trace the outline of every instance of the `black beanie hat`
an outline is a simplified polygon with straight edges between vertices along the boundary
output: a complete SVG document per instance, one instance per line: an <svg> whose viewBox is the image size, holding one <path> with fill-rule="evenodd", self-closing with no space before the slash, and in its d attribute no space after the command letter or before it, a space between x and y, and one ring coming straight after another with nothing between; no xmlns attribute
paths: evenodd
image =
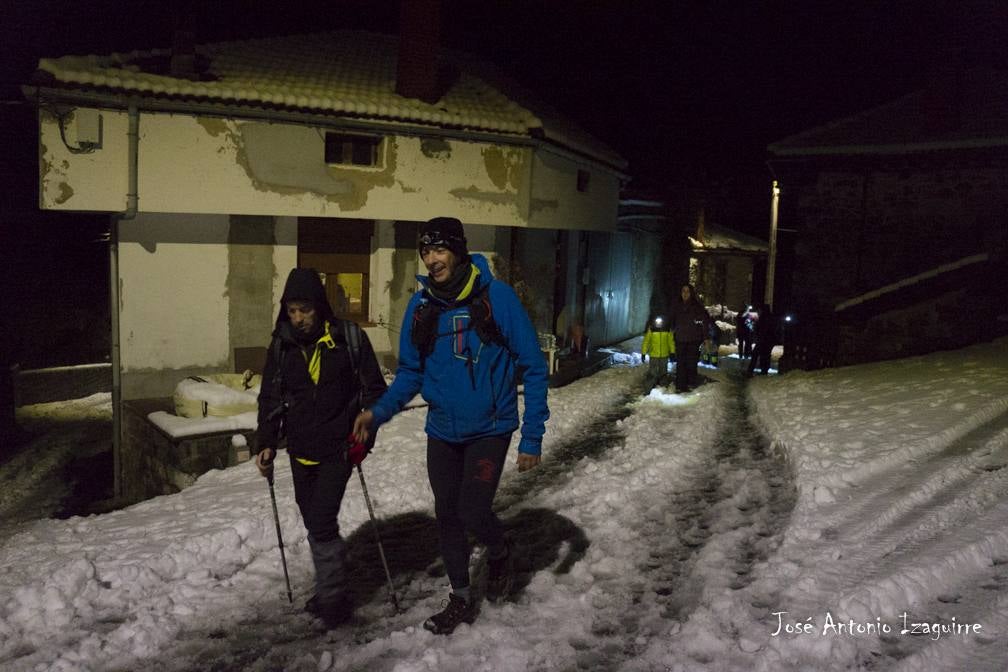
<svg viewBox="0 0 1008 672"><path fill-rule="evenodd" d="M436 217L422 224L419 229L418 248L421 252L425 246L438 246L447 248L460 258L464 258L468 255L467 242L462 223L458 219L450 217Z"/></svg>

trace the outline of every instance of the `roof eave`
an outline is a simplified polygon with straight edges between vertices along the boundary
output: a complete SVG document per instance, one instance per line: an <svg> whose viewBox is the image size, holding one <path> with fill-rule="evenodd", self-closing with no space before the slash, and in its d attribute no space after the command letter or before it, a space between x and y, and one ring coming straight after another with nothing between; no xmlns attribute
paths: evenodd
<svg viewBox="0 0 1008 672"><path fill-rule="evenodd" d="M843 145L800 147L784 147L778 144L768 146L768 152L779 157L804 157L870 155L895 155L939 151L985 149L1004 147L1008 147L1008 136L996 136L943 141L870 145Z"/></svg>
<svg viewBox="0 0 1008 672"><path fill-rule="evenodd" d="M244 103L209 102L132 92L102 92L83 89L33 85L24 85L21 92L29 101L37 104L58 103L85 105L115 109L125 109L132 105L145 112L184 113L233 118L318 125L369 133L392 133L422 137L453 137L511 145L536 146L538 142L529 134L419 123L411 120L399 120L316 112L281 107Z"/></svg>

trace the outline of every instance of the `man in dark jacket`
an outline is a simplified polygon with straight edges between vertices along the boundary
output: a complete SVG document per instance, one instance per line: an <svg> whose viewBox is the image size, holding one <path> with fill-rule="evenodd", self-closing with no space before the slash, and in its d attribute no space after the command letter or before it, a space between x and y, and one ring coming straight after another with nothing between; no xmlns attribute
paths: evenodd
<svg viewBox="0 0 1008 672"><path fill-rule="evenodd" d="M547 366L530 320L511 287L493 278L484 256L468 252L462 223L453 218L436 218L422 225L418 247L429 275L418 277L424 288L414 294L404 315L397 374L387 393L359 416L354 428L359 441L368 438L371 426L388 422L419 391L429 404L426 423L428 476L434 496L443 559L452 589L446 608L423 623L425 628L439 634L450 634L461 622L474 622L478 603L470 590L468 531L488 549L486 597L493 601L505 598L510 587L512 572L512 552L501 523L491 508L513 432L518 428L517 376L523 374L525 407L517 460L519 472L535 467L540 462L541 444L547 418Z"/></svg>
<svg viewBox="0 0 1008 672"><path fill-rule="evenodd" d="M756 323L754 353L748 368L748 374L752 375L756 368L760 368L763 375L768 373L772 363L772 351L778 339L777 328L777 319L768 304L764 303L760 309Z"/></svg>
<svg viewBox="0 0 1008 672"><path fill-rule="evenodd" d="M670 319L670 325L674 333L675 347L677 361L675 375L675 390L680 393L688 391L699 383L697 371L700 347L706 338L713 323L707 311L696 296L696 292L692 285L687 284L682 286L679 301L674 304Z"/></svg>
<svg viewBox="0 0 1008 672"><path fill-rule="evenodd" d="M288 275L263 374L259 403L256 463L264 477L270 477L280 437L285 433L296 499L304 522L315 567L315 594L306 603L306 609L323 620L328 627L335 627L352 617L353 605L347 590L344 562L344 543L339 533L338 518L341 501L353 467L367 454L359 445L351 452L348 442L354 419L361 408L375 402L387 388L367 335L356 326L335 318L316 270L296 268ZM357 361L345 333L360 337Z"/></svg>
<svg viewBox="0 0 1008 672"><path fill-rule="evenodd" d="M746 306L744 309L739 311L736 319L738 350L738 358L750 357L752 353L753 335L753 328L754 324L751 311L751 306Z"/></svg>

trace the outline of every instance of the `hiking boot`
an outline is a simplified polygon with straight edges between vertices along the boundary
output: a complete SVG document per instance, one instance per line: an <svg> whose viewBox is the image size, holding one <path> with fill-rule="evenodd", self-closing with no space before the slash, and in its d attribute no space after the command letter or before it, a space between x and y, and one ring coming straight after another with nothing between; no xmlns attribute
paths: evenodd
<svg viewBox="0 0 1008 672"><path fill-rule="evenodd" d="M316 594L305 603L305 611L321 620L327 629L335 629L351 620L355 608L349 597L343 597L330 602L321 602Z"/></svg>
<svg viewBox="0 0 1008 672"><path fill-rule="evenodd" d="M452 593L446 607L440 612L433 615L424 622L423 627L432 633L446 635L450 634L462 623L474 623L477 614L476 605Z"/></svg>
<svg viewBox="0 0 1008 672"><path fill-rule="evenodd" d="M503 601L511 591L514 573L513 566L513 555L510 543L506 541L504 554L498 558L488 557L487 564L487 578L485 594L488 601L498 603Z"/></svg>

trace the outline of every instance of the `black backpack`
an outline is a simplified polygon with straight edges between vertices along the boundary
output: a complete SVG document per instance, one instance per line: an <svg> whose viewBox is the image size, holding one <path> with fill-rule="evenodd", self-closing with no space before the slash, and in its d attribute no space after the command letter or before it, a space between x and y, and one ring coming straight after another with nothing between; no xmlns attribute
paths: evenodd
<svg viewBox="0 0 1008 672"><path fill-rule="evenodd" d="M437 332L438 318L444 310L443 305L422 297L420 304L414 312L411 329L411 338L420 355L420 372L424 371L426 358L433 352L436 338L457 334L458 330L442 333ZM482 287L468 300L468 304L471 318L465 330L473 330L484 344L494 343L510 351L506 340L493 316L492 304L489 297L489 282Z"/></svg>

